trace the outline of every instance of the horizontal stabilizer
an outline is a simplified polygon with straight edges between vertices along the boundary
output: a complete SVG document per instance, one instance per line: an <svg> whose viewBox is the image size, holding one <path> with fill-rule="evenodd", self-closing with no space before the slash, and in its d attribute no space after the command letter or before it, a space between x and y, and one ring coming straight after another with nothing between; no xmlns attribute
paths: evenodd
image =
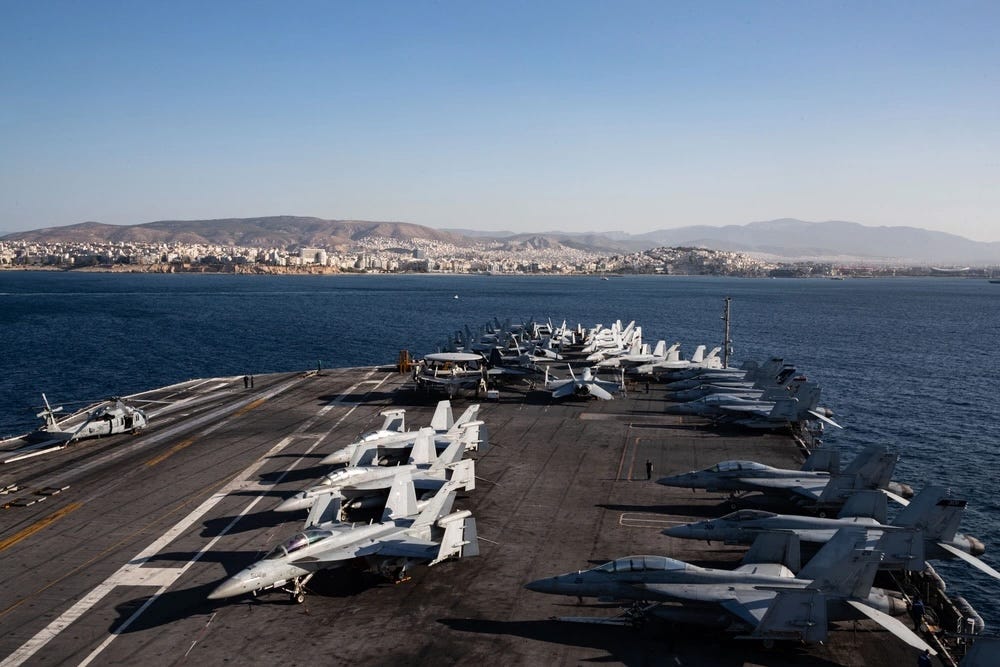
<svg viewBox="0 0 1000 667"><path fill-rule="evenodd" d="M1000 573L995 569L980 559L947 543L939 542L937 545L955 557L968 563L983 572L997 579L1000 579Z"/></svg>
<svg viewBox="0 0 1000 667"><path fill-rule="evenodd" d="M857 600L845 600L849 605L880 625L895 636L914 648L929 651L932 656L938 654L934 649L899 620L885 613L875 609Z"/></svg>
<svg viewBox="0 0 1000 667"><path fill-rule="evenodd" d="M817 419L825 423L840 429L844 428L832 419L816 411L812 410L807 410L808 414Z"/></svg>

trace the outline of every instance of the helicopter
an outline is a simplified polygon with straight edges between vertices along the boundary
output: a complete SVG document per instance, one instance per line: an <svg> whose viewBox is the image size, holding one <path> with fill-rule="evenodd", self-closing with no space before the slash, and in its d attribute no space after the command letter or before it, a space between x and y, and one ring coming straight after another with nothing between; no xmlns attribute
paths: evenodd
<svg viewBox="0 0 1000 667"><path fill-rule="evenodd" d="M43 439L64 441L67 443L82 439L128 432L135 433L146 427L149 420L144 411L126 404L120 397L113 397L96 405L94 408L71 415L61 420L56 420L56 414L62 411L62 407L52 407L43 392L44 409L36 415L44 420L45 424L30 435L30 439Z"/></svg>

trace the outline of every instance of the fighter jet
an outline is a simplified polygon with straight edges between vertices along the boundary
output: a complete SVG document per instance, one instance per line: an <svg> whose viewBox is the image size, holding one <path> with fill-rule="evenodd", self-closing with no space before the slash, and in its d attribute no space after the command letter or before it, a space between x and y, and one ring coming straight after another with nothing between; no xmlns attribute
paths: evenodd
<svg viewBox="0 0 1000 667"><path fill-rule="evenodd" d="M359 508L365 501L365 491L388 489L399 474L411 474L416 489L437 491L447 480L456 480L466 491L475 489L474 460L461 460L466 444L457 438L438 456L434 444L435 431L431 428L423 428L418 434L406 464L392 466L372 465L341 468L324 476L318 483L288 498L274 509L278 512L288 512L311 508L317 498L331 492L344 493L344 487L351 487L354 496L349 504Z"/></svg>
<svg viewBox="0 0 1000 667"><path fill-rule="evenodd" d="M761 531L785 530L796 533L803 542L826 543L841 528L848 526L863 527L873 538L894 541L896 546L881 546L884 555L882 567L923 571L925 559L957 558L1000 580L1000 573L977 557L986 552L981 540L956 532L967 501L950 498L945 487L927 486L890 523L886 523L886 495L876 491L860 491L849 498L837 518L829 518L795 515L786 515L756 510L740 510L719 518L671 527L664 530L663 534L673 537L735 543L751 543ZM912 543L913 536L907 528L917 532L918 543Z"/></svg>
<svg viewBox="0 0 1000 667"><path fill-rule="evenodd" d="M881 555L879 551L855 549L858 541L863 539L863 531L846 529L837 534L795 577L785 563L759 563L755 557L732 571L703 568L662 556L627 556L586 571L573 572L531 582L525 587L536 592L636 602L632 615L650 615L678 623L707 625L771 643L775 640L826 641L829 621L870 618L912 646L934 650L894 617L906 612L906 602L872 586ZM781 538L790 541L785 549L764 549L797 559L798 538L787 534ZM619 619L590 619L570 618L565 620L621 623Z"/></svg>
<svg viewBox="0 0 1000 667"><path fill-rule="evenodd" d="M339 512L340 496L335 493L327 494L313 505L303 531L275 547L262 559L224 581L209 594L208 598L214 600L273 589L288 593L295 602L302 603L306 585L317 571L339 567L355 559L363 558L381 574L402 580L408 568L417 563L437 564L447 559L479 555L475 521L468 510L451 512L458 483L449 481L419 513L412 479L400 474L394 481L381 522L358 525L329 520Z"/></svg>
<svg viewBox="0 0 1000 667"><path fill-rule="evenodd" d="M796 370L794 366L786 365L776 373L759 376L754 381L732 381L706 382L687 389L675 390L668 390L667 394L668 400L679 403L689 402L709 396L724 394L737 395L750 398L759 397L769 401L783 396L780 391L786 389L794 377Z"/></svg>
<svg viewBox="0 0 1000 667"><path fill-rule="evenodd" d="M755 361L747 361L738 368L696 368L689 371L687 378L668 382L664 387L669 391L678 391L693 388L706 383L731 382L752 382L776 375L785 365L783 359L778 357L772 357L762 364Z"/></svg>
<svg viewBox="0 0 1000 667"><path fill-rule="evenodd" d="M656 482L667 486L718 491L729 491L734 496L739 492L756 492L784 496L801 503L817 506L821 511L842 505L855 490L878 489L901 504L906 504L905 496L912 495L912 489L904 485L892 483L890 479L898 458L897 454L888 452L884 446L870 444L839 475L821 470L793 470L776 468L752 461L724 461L704 470L663 477Z"/></svg>
<svg viewBox="0 0 1000 667"><path fill-rule="evenodd" d="M718 356L722 349L721 347L714 347L706 354L707 345L698 345L689 360L681 359L677 350L670 354L663 360L637 367L636 372L645 375L651 374L659 378L671 380L689 376L706 369L723 369L722 361Z"/></svg>
<svg viewBox="0 0 1000 667"><path fill-rule="evenodd" d="M379 453L380 448L385 452L389 450L398 450L399 457L412 447L418 435L418 431L389 431L381 430L363 436L358 440L326 456L320 463L324 465L347 465L356 466L369 464ZM439 402L431 422L431 428L436 432L435 445L440 448L445 448L456 439L462 439L470 451L484 451L488 446L485 425L480 421L474 421L480 408L478 404L469 406L458 420L453 421L450 401ZM388 417L389 412L397 411L382 412Z"/></svg>
<svg viewBox="0 0 1000 667"><path fill-rule="evenodd" d="M604 400L613 400L613 394L622 391L623 383L601 380L595 377L588 366L579 377L574 373L572 367L568 366L571 378L565 379L550 379L548 368L546 369L544 389L550 391L553 398L562 398L572 395L587 395Z"/></svg>

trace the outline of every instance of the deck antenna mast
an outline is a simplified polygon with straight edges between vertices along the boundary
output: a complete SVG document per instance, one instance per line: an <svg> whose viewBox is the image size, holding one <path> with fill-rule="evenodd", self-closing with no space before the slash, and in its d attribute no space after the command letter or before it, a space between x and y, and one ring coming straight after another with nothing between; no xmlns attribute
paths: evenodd
<svg viewBox="0 0 1000 667"><path fill-rule="evenodd" d="M724 298L724 312L722 318L724 322L723 360L723 368L729 368L730 355L732 354L732 346L730 336L730 309L731 297L728 296Z"/></svg>

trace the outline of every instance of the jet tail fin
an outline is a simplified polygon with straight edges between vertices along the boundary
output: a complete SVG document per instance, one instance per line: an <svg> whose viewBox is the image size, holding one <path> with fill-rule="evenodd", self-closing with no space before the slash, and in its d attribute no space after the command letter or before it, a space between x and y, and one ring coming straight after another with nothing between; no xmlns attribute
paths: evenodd
<svg viewBox="0 0 1000 667"><path fill-rule="evenodd" d="M873 518L880 523L885 523L887 515L887 498L881 491L863 490L849 496L838 515L839 518L862 517Z"/></svg>
<svg viewBox="0 0 1000 667"><path fill-rule="evenodd" d="M394 478L381 519L382 523L411 516L417 513L417 503L412 476L405 473L399 473Z"/></svg>
<svg viewBox="0 0 1000 667"><path fill-rule="evenodd" d="M471 491L475 489L475 461L471 459L466 459L457 462L450 465L447 480L455 482L466 491Z"/></svg>
<svg viewBox="0 0 1000 667"><path fill-rule="evenodd" d="M840 470L839 450L832 448L818 447L812 451L810 455L803 464L801 469L804 471L825 471L835 475L839 474Z"/></svg>
<svg viewBox="0 0 1000 667"><path fill-rule="evenodd" d="M305 522L305 528L309 528L321 523L327 523L338 521L341 508L341 504L344 499L342 495L335 491L331 491L316 497Z"/></svg>
<svg viewBox="0 0 1000 667"><path fill-rule="evenodd" d="M454 422L452 407L449 400L441 400L437 405L429 426L437 432L446 432L453 426Z"/></svg>
<svg viewBox="0 0 1000 667"><path fill-rule="evenodd" d="M858 546L867 543L867 531L861 527L850 527L840 529L798 573L798 578L813 581L811 588L848 594L864 582L863 575L867 578L866 563L861 561L857 556L865 551L858 551ZM867 588L870 589L878 564L877 558L867 581ZM866 590L860 597L868 596Z"/></svg>
<svg viewBox="0 0 1000 667"><path fill-rule="evenodd" d="M384 417L384 421L380 430L387 431L396 431L401 432L405 430L405 409L392 409L379 412Z"/></svg>
<svg viewBox="0 0 1000 667"><path fill-rule="evenodd" d="M432 428L425 427L419 431L414 442L409 458L412 464L419 465L434 464L438 459L435 445L434 432Z"/></svg>
<svg viewBox="0 0 1000 667"><path fill-rule="evenodd" d="M902 568L909 571L918 572L922 571L926 568L925 555L925 543L923 534L919 529L911 528L904 529L886 529L876 543L875 548L885 554L885 559L893 564L892 567L897 567L895 563L900 563Z"/></svg>
<svg viewBox="0 0 1000 667"><path fill-rule="evenodd" d="M475 404L468 407L459 418L452 423L446 431L450 434L454 434L458 433L461 426L473 421L477 418L480 407L480 404Z"/></svg>
<svg viewBox="0 0 1000 667"><path fill-rule="evenodd" d="M783 640L794 639L811 643L818 643L826 640L828 632L827 606L825 596L820 592L808 589L796 590L787 589L779 591L750 637L757 639L778 639Z"/></svg>
<svg viewBox="0 0 1000 667"><path fill-rule="evenodd" d="M915 527L923 529L926 539L948 541L954 538L967 504L965 500L949 498L947 489L943 486L929 485L920 491L914 499L896 515L893 524L898 526Z"/></svg>
<svg viewBox="0 0 1000 667"><path fill-rule="evenodd" d="M800 537L792 531L767 531L759 533L742 560L742 564L779 563L796 573L801 567L800 546Z"/></svg>
<svg viewBox="0 0 1000 667"><path fill-rule="evenodd" d="M479 555L479 549L476 523L469 510L463 510L440 518L437 522L437 526L444 529L437 557L429 564L433 565L450 558L470 557Z"/></svg>
<svg viewBox="0 0 1000 667"><path fill-rule="evenodd" d="M411 526L412 529L415 529L432 525L440 518L450 512L455 499L455 496L459 483L453 480L447 482L440 488L436 494L419 513ZM409 487L412 489L412 482Z"/></svg>

